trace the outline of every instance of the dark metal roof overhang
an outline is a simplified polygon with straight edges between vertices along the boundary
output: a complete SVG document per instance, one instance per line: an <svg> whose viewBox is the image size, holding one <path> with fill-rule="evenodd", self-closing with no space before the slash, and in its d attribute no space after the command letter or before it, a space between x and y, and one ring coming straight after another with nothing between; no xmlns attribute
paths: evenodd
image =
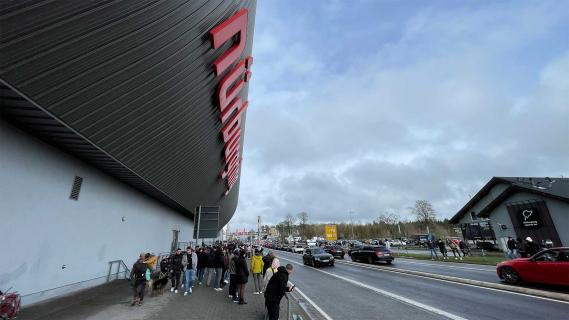
<svg viewBox="0 0 569 320"><path fill-rule="evenodd" d="M199 0L167 1L156 0L124 1L109 0L62 2L43 0L0 3L0 116L11 123L95 166L184 214L191 216L197 205L220 205L220 226L226 225L235 211L239 192L239 183L225 196L225 182L218 176L223 167L223 141L220 135L221 124L215 98L216 86L220 79L213 73L213 62L234 44L235 38L213 51L208 32L243 8L249 11L247 42L242 58L251 55L256 1ZM240 95L246 100L248 92L246 87ZM245 113L241 129L244 133Z"/></svg>

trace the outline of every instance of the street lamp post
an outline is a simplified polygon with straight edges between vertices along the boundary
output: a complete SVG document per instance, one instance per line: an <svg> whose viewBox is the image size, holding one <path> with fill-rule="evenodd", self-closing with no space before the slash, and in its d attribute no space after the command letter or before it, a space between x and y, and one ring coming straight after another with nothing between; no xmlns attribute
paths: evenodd
<svg viewBox="0 0 569 320"><path fill-rule="evenodd" d="M352 216L353 212L351 211L348 213L350 214L351 230L352 235L351 239L354 240L354 236L353 221Z"/></svg>

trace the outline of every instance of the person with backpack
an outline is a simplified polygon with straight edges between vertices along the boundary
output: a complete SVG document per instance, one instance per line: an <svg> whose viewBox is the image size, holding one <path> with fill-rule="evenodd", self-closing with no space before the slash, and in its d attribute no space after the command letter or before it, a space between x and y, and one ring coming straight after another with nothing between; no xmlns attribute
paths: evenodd
<svg viewBox="0 0 569 320"><path fill-rule="evenodd" d="M266 292L266 288L269 282L272 277L277 271L277 270L280 266L280 261L278 258L274 257L273 259L270 267L266 269L266 270L263 281L263 292Z"/></svg>
<svg viewBox="0 0 569 320"><path fill-rule="evenodd" d="M261 294L263 289L262 284L262 275L263 265L262 254L261 250L257 250L254 255L251 259L251 272L253 275L255 290L253 293L255 295Z"/></svg>
<svg viewBox="0 0 569 320"><path fill-rule="evenodd" d="M180 286L180 280L181 274L183 270L183 263L182 265L183 256L180 248L177 248L175 254L172 256L171 261L171 266L170 268L172 276L171 283L172 281L172 286L170 290L171 292L178 293L178 290Z"/></svg>
<svg viewBox="0 0 569 320"><path fill-rule="evenodd" d="M193 280L195 276L195 272L197 268L197 264L198 260L197 255L195 254L190 246L187 246L186 252L183 256L182 263L184 271L185 276L184 281L185 287L184 285L185 290L184 295L185 297L188 293L192 293Z"/></svg>
<svg viewBox="0 0 569 320"><path fill-rule="evenodd" d="M265 305L268 311L269 320L279 320L280 302L285 293L293 291L294 286L290 287L287 286L290 273L292 273L293 267L291 264L287 264L286 267L279 267L276 272L271 278L268 284L264 295L265 297Z"/></svg>
<svg viewBox="0 0 569 320"><path fill-rule="evenodd" d="M133 300L130 306L134 306L137 302L140 307L144 298L145 289L147 280L146 275L148 268L147 264L145 262L145 257L144 253L141 253L138 260L134 264L131 270L130 277L133 283Z"/></svg>

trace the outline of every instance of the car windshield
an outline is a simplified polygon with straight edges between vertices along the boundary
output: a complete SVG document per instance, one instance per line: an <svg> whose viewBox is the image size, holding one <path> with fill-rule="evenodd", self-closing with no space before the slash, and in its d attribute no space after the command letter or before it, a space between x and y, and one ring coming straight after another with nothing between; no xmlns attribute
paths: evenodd
<svg viewBox="0 0 569 320"><path fill-rule="evenodd" d="M314 248L316 249L312 249L311 252L313 254L320 254L325 253L323 249L319 248Z"/></svg>

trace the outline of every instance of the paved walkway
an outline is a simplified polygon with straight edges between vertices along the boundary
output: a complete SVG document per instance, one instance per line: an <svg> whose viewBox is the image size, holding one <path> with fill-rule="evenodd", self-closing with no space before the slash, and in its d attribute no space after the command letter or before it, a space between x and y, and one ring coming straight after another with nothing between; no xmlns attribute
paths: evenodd
<svg viewBox="0 0 569 320"><path fill-rule="evenodd" d="M196 286L191 294L187 296L171 293L168 288L162 295L145 297L143 305L131 307L131 286L126 280L117 280L104 285L82 291L75 294L25 308L21 312L18 318L22 320L38 320L57 319L61 320L82 319L90 320L105 319L127 320L158 319L164 320L171 319L189 319L241 319L262 320L265 316L264 299L263 295L252 295L254 287L251 278L247 286L246 305L239 305L233 302L228 296L228 284L223 291L218 292L204 286ZM302 315L304 319L308 319L299 304L292 298L291 309L294 313ZM281 319L287 319L287 301L284 297L281 302Z"/></svg>

